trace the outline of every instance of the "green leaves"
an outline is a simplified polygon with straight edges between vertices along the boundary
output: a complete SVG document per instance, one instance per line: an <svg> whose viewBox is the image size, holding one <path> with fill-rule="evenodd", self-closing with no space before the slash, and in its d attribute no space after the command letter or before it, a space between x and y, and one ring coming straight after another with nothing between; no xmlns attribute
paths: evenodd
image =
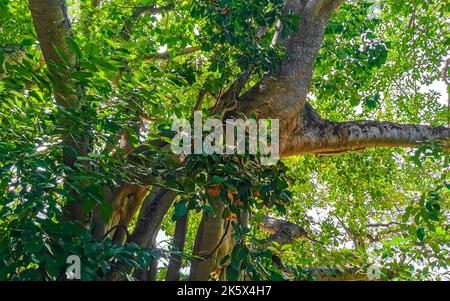
<svg viewBox="0 0 450 301"><path fill-rule="evenodd" d="M377 108L380 104L380 94L378 93L374 96L365 98L364 101L365 107L369 110L373 110Z"/></svg>
<svg viewBox="0 0 450 301"><path fill-rule="evenodd" d="M71 51L75 54L77 58L81 58L83 55L82 51L81 50L78 45L72 37L66 37L65 39L68 46Z"/></svg>
<svg viewBox="0 0 450 301"><path fill-rule="evenodd" d="M422 228L418 228L416 234L418 238L421 242L423 242L425 235L425 230Z"/></svg>
<svg viewBox="0 0 450 301"><path fill-rule="evenodd" d="M358 267L367 265L368 258L383 258L383 265L398 272L399 279L429 278L433 273L421 273L418 262L433 262L436 269L445 268L449 236L446 225L449 210L448 155L433 141L413 152L389 149L361 151L332 157L305 156L287 159L275 167L268 168L259 165L257 156L190 156L185 167L187 177L171 172L179 163L153 144L131 161L126 156L128 148L143 148L148 140L171 142L164 134L170 134L170 116L190 116L200 91L207 91L202 108L206 112L245 69L254 68L245 92L288 55L281 45L270 45L279 19L283 25L281 39L299 29L299 15L285 14L282 0L185 1L178 3L173 11L156 16L144 15L135 21L129 41L119 35L125 23L138 5L162 6L168 3L149 0L131 1L128 8L115 0L90 15L82 9L80 17L73 20L73 35L65 39L64 51L55 48L65 66L70 64L67 53L80 64L73 70L57 68L74 81L68 88L80 87L79 104L75 110L56 106L52 89L59 85L43 61L27 1L0 1L0 257L0 279L56 280L64 271L68 254L79 254L86 268L85 279L99 279L113 270L119 262L136 267L146 266L161 255L129 244L122 248L113 247L110 240L94 241L90 234L62 220L61 208L70 201L80 201L87 212L97 205L106 221L113 214L113 206L104 200L103 191L129 181L136 184L134 175L155 177L182 197L174 204L172 218L164 221L164 230L171 234L176 220L191 210L194 222L189 225L187 249L191 250L201 213L218 214L231 223L233 230L232 238L238 243L223 263L228 280L239 280L243 273L254 280L276 280L300 278L301 267L351 264ZM309 100L323 117L333 121L380 119L405 123L447 124L447 108L438 103L438 93L420 91L442 78L442 60L448 56L448 24L443 20L449 5L420 1L403 3L391 0L383 2L383 14L379 20L368 18L370 4L347 1L332 16L316 63ZM316 241L303 239L280 247L276 250L287 270L280 271L263 242L269 233L259 228L258 218L272 215L294 222L310 230ZM74 145L62 145L61 134L66 126L61 119L73 125L66 135L75 141ZM246 211L251 215L249 228L240 227L236 221ZM62 164L63 151L77 158L74 168ZM185 48L198 46L202 51L179 55ZM397 259L400 252L412 266L400 265ZM166 51L169 55L161 59L151 55ZM215 213L215 201L226 209ZM22 49L20 56L10 56L12 50ZM85 146L89 149L81 153L75 145ZM431 253L425 256L418 241ZM119 141L127 143L125 149L118 147ZM348 249L356 241L360 248ZM70 190L81 194L75 199Z"/></svg>
<svg viewBox="0 0 450 301"><path fill-rule="evenodd" d="M185 215L188 211L187 205L187 201L186 198L175 203L175 208L174 212L172 216L172 220L174 220L174 221Z"/></svg>
<svg viewBox="0 0 450 301"><path fill-rule="evenodd" d="M249 250L243 245L241 244L237 244L233 249L232 253L231 254L231 265L234 269L239 270L241 263L248 255L249 254Z"/></svg>
<svg viewBox="0 0 450 301"><path fill-rule="evenodd" d="M214 183L224 183L226 180L223 178L219 176L215 175L211 178L211 181Z"/></svg>
<svg viewBox="0 0 450 301"><path fill-rule="evenodd" d="M239 271L232 267L233 266L228 266L226 270L227 280L230 281L235 281L239 280Z"/></svg>

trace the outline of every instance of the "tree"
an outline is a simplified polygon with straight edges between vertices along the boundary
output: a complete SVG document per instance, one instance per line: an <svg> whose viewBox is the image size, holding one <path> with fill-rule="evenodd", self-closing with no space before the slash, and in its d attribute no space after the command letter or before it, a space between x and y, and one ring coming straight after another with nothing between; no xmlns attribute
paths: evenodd
<svg viewBox="0 0 450 301"><path fill-rule="evenodd" d="M393 252L388 250L398 238L409 251L417 247L436 254L427 256L431 267L445 267L445 243L448 239L448 152L448 108L438 104L436 93L422 92L419 88L443 77L448 82L448 68L441 64L448 54L443 16L449 4L438 1L410 1L403 6L390 0L383 4L383 14L374 19L369 15L374 5L363 1L326 0L152 1L81 1L81 6L62 0L30 0L28 6L18 1L2 0L1 7L4 25L0 61L3 141L1 145L2 191L1 253L8 253L0 267L0 276L7 279L41 277L47 279L61 279L67 254L79 254L88 261L85 279L115 279L132 274L143 281L159 278L157 259L171 252L167 280L179 280L181 263L190 265L189 280L226 279L327 279L338 274L359 279L377 252L367 245L382 241L382 253L396 263L383 267L385 277L419 277L405 261L418 256L412 251ZM196 110L222 118L271 118L280 120L280 152L284 162L274 167L261 166L254 156L205 157L199 156L178 157L170 151L172 114L189 117ZM334 214L320 223L321 233L313 233L306 209L324 207L316 198L346 200L342 203L330 201ZM326 262L326 244L341 245L331 237L341 230L352 242L354 251L335 251L340 259L323 269L312 266ZM156 238L161 228L174 232L174 243L170 250L158 248ZM401 175L424 174L423 182L401 183ZM306 176L316 173L318 188L308 189ZM363 209L369 199L376 217L366 217ZM387 209L396 208L385 223L378 222ZM302 261L298 255L312 250L320 253ZM413 157L398 148L417 148ZM379 160L394 170L384 169L370 160ZM284 219L273 221L273 207ZM287 215L304 226L286 221ZM410 203L409 192L420 201ZM344 116L356 116L358 120L348 121ZM392 29L394 25L406 29L402 32ZM373 234L369 229L385 229ZM265 232L273 233L263 240ZM61 245L61 237L69 241ZM377 120L363 120L369 116Z"/></svg>

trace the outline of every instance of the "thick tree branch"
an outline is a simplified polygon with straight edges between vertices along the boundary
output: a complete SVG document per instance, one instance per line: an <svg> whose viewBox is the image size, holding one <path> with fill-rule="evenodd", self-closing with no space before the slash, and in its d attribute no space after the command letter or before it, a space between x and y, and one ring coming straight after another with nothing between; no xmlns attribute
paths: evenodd
<svg viewBox="0 0 450 301"><path fill-rule="evenodd" d="M193 254L200 258L192 260L189 280L194 281L205 281L209 279L210 274L218 264L219 247L224 242L225 234L229 231L229 227L226 227L222 215L224 204L219 201L213 202L214 212L204 213L203 214L197 233L194 246Z"/></svg>
<svg viewBox="0 0 450 301"><path fill-rule="evenodd" d="M337 9L346 1L344 0L314 0L316 1L311 1L312 3L312 10L313 10L318 14L326 15L330 15Z"/></svg>
<svg viewBox="0 0 450 301"><path fill-rule="evenodd" d="M294 133L291 137L282 151L282 156L290 156L306 154L330 154L341 153L346 151L357 150L374 147L413 147L428 142L439 140L446 149L450 138L450 128L444 127L426 125L400 124L388 122L366 121L338 122L325 121L311 125Z"/></svg>
<svg viewBox="0 0 450 301"><path fill-rule="evenodd" d="M260 226L262 230L266 231L272 234L268 239L268 243L275 242L280 245L291 244L297 240L302 237L308 237L308 233L304 228L299 226L294 223L284 220L271 218L266 216L263 220Z"/></svg>
<svg viewBox="0 0 450 301"><path fill-rule="evenodd" d="M376 279L369 279L367 273L356 267L345 266L340 268L332 267L310 267L304 268L304 271L311 274L315 279L317 281L363 281L378 280Z"/></svg>
<svg viewBox="0 0 450 301"><path fill-rule="evenodd" d="M133 242L142 247L150 247L156 238L160 226L168 210L172 204L175 198L175 194L169 190L161 188L153 188L149 195L145 199L141 208L136 226L128 241Z"/></svg>
<svg viewBox="0 0 450 301"><path fill-rule="evenodd" d="M261 229L272 234L268 239L268 242L276 242L280 245L291 244L301 238L306 238L311 239L305 229L291 222L280 219L276 219L268 217L265 217L260 225ZM348 266L338 268L334 267L307 267L303 268L304 273L311 274L317 281L365 281L370 280L367 274L359 268ZM280 257L275 254L272 257L275 264L281 269L289 272L289 268L284 265Z"/></svg>
<svg viewBox="0 0 450 301"><path fill-rule="evenodd" d="M156 238L163 220L175 198L175 194L171 191L163 188L154 187L144 200L140 210L136 226L133 232L129 237L128 242L132 242L143 248L153 249L156 245ZM156 279L157 264L157 260L154 260L148 270L135 270L134 275L137 278L141 280L152 280ZM109 276L108 280L116 280L122 278L118 273L114 273ZM129 269L129 267L124 267L125 269Z"/></svg>
<svg viewBox="0 0 450 301"><path fill-rule="evenodd" d="M280 121L280 127L281 131L280 140L288 139L295 128L297 116L302 114L305 104L310 85L314 64L319 50L321 46L326 26L328 22L329 16L319 14L312 8L312 1L287 1L284 8L286 12L290 12L298 15L300 19L298 30L279 40L279 43L286 48L288 55L277 70L265 75L261 81L238 99L238 106L236 110L248 116L254 112L258 118L278 118Z"/></svg>
<svg viewBox="0 0 450 301"><path fill-rule="evenodd" d="M61 0L30 0L29 5L42 52L49 67L50 71L55 78L56 83L55 92L55 96L58 104L68 108L77 108L80 104L80 98L83 92L75 84L71 78L71 74L77 66L77 60L73 52L70 51L66 39L72 36L72 31L70 21L67 14L67 7L65 1ZM56 50L59 49L60 53L64 56L64 61Z"/></svg>

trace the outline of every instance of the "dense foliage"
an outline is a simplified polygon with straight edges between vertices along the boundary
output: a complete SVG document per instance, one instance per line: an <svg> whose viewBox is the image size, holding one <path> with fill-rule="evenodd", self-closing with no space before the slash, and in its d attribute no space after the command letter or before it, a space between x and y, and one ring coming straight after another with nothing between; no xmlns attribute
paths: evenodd
<svg viewBox="0 0 450 301"><path fill-rule="evenodd" d="M57 84L42 56L27 1L0 0L0 280L62 280L69 255L76 254L82 259L82 280L100 280L117 271L131 278L131 270L147 267L153 260L160 260L158 278L164 279L168 256L177 252L171 240L177 220L189 211L190 217L182 266L189 267L191 259L201 214L222 207L221 215L233 230L233 238L238 242L211 276L215 279L290 280L313 280L312 267L354 268L363 273L373 266L380 267L382 278L404 280L449 279L450 251L450 156L437 144L432 143L413 149L372 149L333 156L304 156L284 159L275 166L261 166L257 156L189 156L181 173L177 168L179 163L168 149L154 147L151 143L160 140L170 142L173 116L190 118L197 105L207 116L217 100L245 71L251 70L247 89L269 70L274 70L287 54L281 45L271 45L279 20L283 25L282 36L296 31L298 16L282 13L282 0L226 0L206 1L106 0L101 7L94 7L89 0L67 1L74 34L66 40L77 59L78 67L70 76L83 90L81 106L69 109L56 104L53 93ZM439 101L446 91L436 91L427 87L442 79L443 64L449 52L449 2L436 0L381 1L379 15L372 18L373 4L366 1L348 1L332 16L317 60L309 99L322 116L336 121L372 119L438 125L448 125L448 107ZM87 215L99 207L106 220L114 210L105 198L104 186L115 187L126 181L145 186L142 175L156 179L152 184L176 191L177 198L163 222L162 230L167 239L154 249L140 248L135 244L113 245L109 235L96 240L91 233L92 224L81 228L79 222L65 220L62 208L69 202L81 202ZM268 234L259 226L266 215L288 220L304 228L309 234L289 245L267 244ZM90 150L83 156L72 150L77 159L74 170L63 164L62 121L69 119L78 125L70 130L74 137L86 136ZM131 161L125 156L131 149L147 145L153 150ZM168 8L134 18L133 12L142 5ZM250 212L251 218L248 227L239 226L235 218L245 211ZM128 144L117 148L125 132ZM182 280L187 277L188 269L182 268ZM132 233L136 215L127 230Z"/></svg>

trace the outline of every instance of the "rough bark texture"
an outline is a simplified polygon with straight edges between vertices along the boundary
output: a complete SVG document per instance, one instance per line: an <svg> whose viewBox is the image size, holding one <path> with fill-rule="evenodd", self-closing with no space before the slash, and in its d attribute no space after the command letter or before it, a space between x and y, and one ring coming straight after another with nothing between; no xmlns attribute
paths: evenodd
<svg viewBox="0 0 450 301"><path fill-rule="evenodd" d="M192 261L190 273L190 281L204 281L209 279L210 274L217 265L216 261L221 243L222 238L224 238L225 226L225 222L222 217L222 213L224 208L224 204L220 202L216 202L213 206L215 210L212 212L203 214L197 233L193 253L194 256L201 257Z"/></svg>
<svg viewBox="0 0 450 301"><path fill-rule="evenodd" d="M276 242L280 245L291 244L297 240L302 237L307 237L308 235L307 231L303 228L291 222L279 219L269 218L271 217L265 217L261 225L260 225L263 230L271 233L271 236L267 239L268 243L272 242Z"/></svg>
<svg viewBox="0 0 450 301"><path fill-rule="evenodd" d="M144 186L145 187L136 187L133 192L124 197L117 200L120 202L113 204L117 206L117 208L113 208L114 216L109 226L120 225L123 227L118 227L115 232L113 238L113 245L122 245L127 239L126 235L127 235L126 229L127 229L132 218L136 213L141 206L146 195L148 187Z"/></svg>
<svg viewBox="0 0 450 301"><path fill-rule="evenodd" d="M340 123L323 120L306 101L309 89L315 61L322 42L324 33L330 16L344 1L340 0L325 0L319 1L295 0L285 2L285 10L299 15L301 20L297 31L279 42L286 47L289 56L281 65L278 71L268 74L256 85L246 93L236 99L224 97L223 103L216 107L223 108L229 107L237 100L236 112L249 116L254 112L258 118L276 118L280 120L280 152L283 157L304 154L334 154L351 150L369 147L376 147L413 146L425 141L435 139L444 139L450 137L450 129L443 127L421 126L366 121L346 122ZM199 229L196 242L196 255L200 254L204 250L211 250L214 244L223 234L223 227L218 220L205 215ZM207 280L219 257L224 255L222 251L205 260L194 262L191 271L191 280ZM268 240L276 241L282 244L289 243L302 236L308 236L305 230L287 222Z"/></svg>
<svg viewBox="0 0 450 301"><path fill-rule="evenodd" d="M176 196L174 192L166 189L157 188L153 188L148 197L145 199L140 212L136 226L129 240L129 241L137 244L138 246L151 249L156 247L156 238L161 226L161 224L166 214L173 202ZM137 272L136 275L141 280L152 281L156 280L157 272L157 260L154 260L150 266L148 271Z"/></svg>
<svg viewBox="0 0 450 301"><path fill-rule="evenodd" d="M373 147L412 147L425 142L430 142L434 140L440 140L444 148L448 148L448 141L450 137L450 128L425 125L399 124L388 122L365 121L335 122L319 119L320 120L304 119L305 126L296 130L285 144L282 155L285 156L290 156L306 154L331 154L338 153L350 150L355 150Z"/></svg>
<svg viewBox="0 0 450 301"><path fill-rule="evenodd" d="M40 47L51 74L54 79L54 95L58 104L66 110L76 110L81 108L84 92L83 88L77 85L71 77L71 73L77 69L78 65L76 57L70 50L67 43L67 38L72 36L72 31L70 21L67 14L67 7L65 1L61 0L30 0L29 5L34 24L39 41ZM63 144L63 163L67 166L73 169L76 161L76 156L84 156L89 150L89 133L85 125L79 123L68 117L60 117L61 133ZM64 208L65 218L71 220L78 220L85 221L86 217L81 208L80 202L72 201ZM79 201L78 196L68 184L69 180L66 179L66 189ZM66 60L64 60L58 55L56 48L57 47Z"/></svg>
<svg viewBox="0 0 450 301"><path fill-rule="evenodd" d="M185 244L189 217L188 213L183 216L177 220L174 233L174 244L179 252L183 252ZM175 254L171 254L166 276L166 281L180 281L180 271L182 262L180 261L182 260L180 256Z"/></svg>
<svg viewBox="0 0 450 301"><path fill-rule="evenodd" d="M317 281L372 281L378 279L370 279L366 273L357 268L353 267L343 267L339 268L331 267L314 267L310 268L304 268L305 272L311 273Z"/></svg>
<svg viewBox="0 0 450 301"><path fill-rule="evenodd" d="M133 242L142 247L148 247L155 240L161 224L168 210L172 204L175 198L175 193L167 189L159 188L153 188L150 193L145 199L141 208L136 226L128 241Z"/></svg>
<svg viewBox="0 0 450 301"><path fill-rule="evenodd" d="M267 238L267 243L276 242L281 246L287 244L292 244L301 238L309 238L308 233L304 228L294 223L280 219L276 219L269 217L265 217L260 225L261 229L272 234ZM345 266L343 267L305 267L303 271L309 273L318 281L360 281L377 280L375 279L370 279L367 273L356 267ZM278 256L275 256L275 261L281 269L285 269L285 267Z"/></svg>

